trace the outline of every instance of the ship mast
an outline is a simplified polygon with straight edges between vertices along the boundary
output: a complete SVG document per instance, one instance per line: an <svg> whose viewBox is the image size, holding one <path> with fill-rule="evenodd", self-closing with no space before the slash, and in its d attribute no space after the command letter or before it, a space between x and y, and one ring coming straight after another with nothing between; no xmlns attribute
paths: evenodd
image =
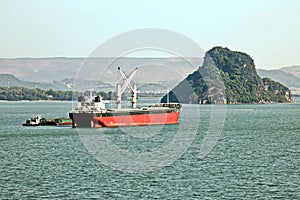
<svg viewBox="0 0 300 200"><path fill-rule="evenodd" d="M118 70L121 76L124 83L123 85L122 85L118 83L116 85L116 90L117 102L116 100L117 105L117 109L121 109L121 97L123 93L124 93L127 88L131 91L132 97L132 108L135 109L137 105L137 89L136 84L132 81L135 75L136 75L137 69L136 67L128 76L122 71L120 67L118 67ZM131 81L132 82L134 83L132 85Z"/></svg>
<svg viewBox="0 0 300 200"><path fill-rule="evenodd" d="M91 84L89 88L88 87L89 95L89 100L92 101L93 97L93 92L94 90Z"/></svg>

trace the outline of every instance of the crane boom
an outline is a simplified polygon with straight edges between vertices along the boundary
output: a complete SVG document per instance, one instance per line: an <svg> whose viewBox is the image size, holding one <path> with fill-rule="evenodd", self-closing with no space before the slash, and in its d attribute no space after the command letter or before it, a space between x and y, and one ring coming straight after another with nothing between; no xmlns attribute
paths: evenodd
<svg viewBox="0 0 300 200"><path fill-rule="evenodd" d="M134 69L128 76L122 71L120 67L118 67L118 70L121 76L124 83L121 87L121 84L117 83L116 87L117 91L117 99L116 104L117 102L117 108L120 109L121 109L121 98L122 94L126 91L127 87L131 92L132 96L132 107L133 109L136 108L137 96L137 89L136 85L133 81L133 79L137 72L137 68Z"/></svg>

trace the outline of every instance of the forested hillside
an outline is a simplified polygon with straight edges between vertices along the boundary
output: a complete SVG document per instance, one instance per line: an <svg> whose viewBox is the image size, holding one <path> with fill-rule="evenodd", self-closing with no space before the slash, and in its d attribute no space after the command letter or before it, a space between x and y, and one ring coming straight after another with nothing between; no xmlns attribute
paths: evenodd
<svg viewBox="0 0 300 200"><path fill-rule="evenodd" d="M171 101L186 103L226 103L230 104L239 103L255 103L278 102L291 102L291 94L289 89L281 84L270 79L262 79L257 73L253 59L245 53L233 51L227 48L215 47L207 52L205 56L203 65L198 70L191 74L171 91L169 94ZM219 91L215 91L219 84L216 80L207 78L203 78L203 74L211 74L210 70L214 70L212 62L218 70L216 73L220 75L224 84L225 90L225 95ZM223 99L216 102L211 100L211 96L219 92L219 96L224 96ZM184 89L188 83L193 90L190 92ZM161 101L166 102L168 96L164 96Z"/></svg>

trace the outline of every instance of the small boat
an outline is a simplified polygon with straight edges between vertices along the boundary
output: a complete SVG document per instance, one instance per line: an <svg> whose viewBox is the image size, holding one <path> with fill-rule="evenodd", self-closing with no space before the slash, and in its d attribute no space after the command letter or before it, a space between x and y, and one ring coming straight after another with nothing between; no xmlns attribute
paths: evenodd
<svg viewBox="0 0 300 200"><path fill-rule="evenodd" d="M54 120L56 124L56 125L61 126L71 126L72 124L72 120L69 118L56 118L58 119L54 119Z"/></svg>

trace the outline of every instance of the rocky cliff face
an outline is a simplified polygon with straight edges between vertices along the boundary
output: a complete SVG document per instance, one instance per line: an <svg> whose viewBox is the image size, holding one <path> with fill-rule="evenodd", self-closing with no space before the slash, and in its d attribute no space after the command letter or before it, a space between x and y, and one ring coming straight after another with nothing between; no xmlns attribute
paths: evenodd
<svg viewBox="0 0 300 200"><path fill-rule="evenodd" d="M203 64L198 70L191 74L171 91L169 94L170 101L185 103L227 103L231 104L238 103L256 103L279 102L291 102L291 95L288 88L277 82L267 79L261 79L256 71L253 59L245 53L233 51L227 48L215 47L206 53ZM168 96L164 96L161 101L166 102Z"/></svg>

